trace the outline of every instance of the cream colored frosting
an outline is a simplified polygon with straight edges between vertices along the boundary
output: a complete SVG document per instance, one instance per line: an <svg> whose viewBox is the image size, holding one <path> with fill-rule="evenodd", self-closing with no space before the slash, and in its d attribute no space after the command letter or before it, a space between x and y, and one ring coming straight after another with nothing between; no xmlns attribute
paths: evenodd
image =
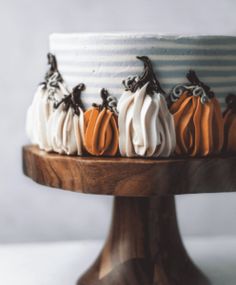
<svg viewBox="0 0 236 285"><path fill-rule="evenodd" d="M27 112L26 127L27 134L31 142L38 145L42 149L47 151L51 151L52 147L47 137L47 127L48 121L53 112L54 108L54 103L60 101L68 92L68 91L64 84L56 80L59 74L55 73L49 79L47 83L40 84L35 93L33 101ZM55 82L58 85L55 88Z"/></svg>
<svg viewBox="0 0 236 285"><path fill-rule="evenodd" d="M147 87L149 83L147 83L141 88L139 88L134 94L130 91L125 91L118 102L118 108L119 114L118 118L119 132L119 146L121 155L131 157L135 156L158 157L169 157L174 150L176 145L176 141L173 116L169 112L165 99L162 94L158 93L151 95L147 94Z"/></svg>
<svg viewBox="0 0 236 285"><path fill-rule="evenodd" d="M84 123L84 115L82 109L79 108L80 113L79 116L74 114L74 110L71 106L68 110L64 110L64 106L62 103L53 113L49 119L48 123L47 134L48 141L52 148L52 151L62 154L72 155L76 154L81 156L83 149L83 145Z"/></svg>

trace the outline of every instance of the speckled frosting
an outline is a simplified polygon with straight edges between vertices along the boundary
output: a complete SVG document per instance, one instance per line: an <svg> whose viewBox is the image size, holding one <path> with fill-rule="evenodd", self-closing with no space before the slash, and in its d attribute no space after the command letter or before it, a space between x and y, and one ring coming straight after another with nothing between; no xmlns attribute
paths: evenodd
<svg viewBox="0 0 236 285"><path fill-rule="evenodd" d="M100 89L104 87L108 89L111 95L115 95L118 99L123 91L122 81L128 76L138 73L142 70L142 64L136 60L136 55L143 55L148 56L151 60L155 71L163 88L167 92L178 83L185 81L186 72L190 69L195 70L204 82L210 86L219 99L222 105L228 92L235 92L236 88L236 37L224 36L171 36L136 34L115 34L52 34L50 37L50 51L56 55L58 62L58 67L68 86L72 88L79 82L84 82L87 88L83 94L82 99L86 107L99 100L99 95Z"/></svg>

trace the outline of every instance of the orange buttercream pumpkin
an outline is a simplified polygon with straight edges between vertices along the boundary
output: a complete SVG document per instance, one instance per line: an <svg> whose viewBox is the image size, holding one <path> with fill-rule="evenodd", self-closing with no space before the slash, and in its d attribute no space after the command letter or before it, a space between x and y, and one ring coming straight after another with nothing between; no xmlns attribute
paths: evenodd
<svg viewBox="0 0 236 285"><path fill-rule="evenodd" d="M226 99L227 107L223 115L224 119L224 126L225 142L224 147L225 145L225 150L228 152L236 152L236 95L230 94Z"/></svg>
<svg viewBox="0 0 236 285"><path fill-rule="evenodd" d="M205 156L219 153L223 147L224 135L224 131L223 119L219 103L211 89L199 80L194 71L191 71L186 75L191 84L181 86L180 84L174 88L170 96L170 111L174 117L176 132L177 147L175 152L179 155L200 156Z"/></svg>
<svg viewBox="0 0 236 285"><path fill-rule="evenodd" d="M84 115L85 119L85 131L84 142L87 152L93 155L98 156L104 155L111 156L115 156L118 151L118 128L115 102L113 98L108 94L107 90L103 89L102 88L101 95L103 101L101 105L93 104L93 107L86 111Z"/></svg>

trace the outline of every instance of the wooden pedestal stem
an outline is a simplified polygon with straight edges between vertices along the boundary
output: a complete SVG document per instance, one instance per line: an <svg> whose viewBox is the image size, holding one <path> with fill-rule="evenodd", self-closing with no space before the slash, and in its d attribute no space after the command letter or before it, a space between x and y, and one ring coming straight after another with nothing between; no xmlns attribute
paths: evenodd
<svg viewBox="0 0 236 285"><path fill-rule="evenodd" d="M114 202L113 219L109 235L104 247L101 253L95 263L80 279L76 285L149 285L153 284L160 285L202 285L208 284L207 280L194 265L188 256L182 243L177 224L174 197L170 196L164 196L166 197L138 198L116 197Z"/></svg>

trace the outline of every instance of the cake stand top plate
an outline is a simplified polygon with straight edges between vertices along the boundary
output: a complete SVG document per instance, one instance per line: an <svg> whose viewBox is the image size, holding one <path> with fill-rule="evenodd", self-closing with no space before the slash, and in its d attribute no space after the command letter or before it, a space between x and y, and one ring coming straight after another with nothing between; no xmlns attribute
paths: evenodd
<svg viewBox="0 0 236 285"><path fill-rule="evenodd" d="M226 156L203 158L159 159L124 158L118 157L113 158L105 157L74 157L55 154L42 151L36 146L31 145L23 147L23 169L25 174L36 182L51 187L78 192L90 194L96 194L120 196L141 197L156 195L166 195L223 192L231 192L236 191L236 156Z"/></svg>

